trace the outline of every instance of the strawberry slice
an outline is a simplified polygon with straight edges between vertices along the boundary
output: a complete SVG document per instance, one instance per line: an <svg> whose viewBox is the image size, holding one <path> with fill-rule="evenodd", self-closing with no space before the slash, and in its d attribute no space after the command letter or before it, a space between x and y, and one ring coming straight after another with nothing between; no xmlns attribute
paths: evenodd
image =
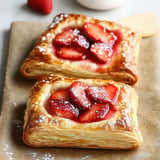
<svg viewBox="0 0 160 160"><path fill-rule="evenodd" d="M52 94L50 97L50 100L62 100L69 101L68 92L68 90L66 89L64 90L60 90L53 93Z"/></svg>
<svg viewBox="0 0 160 160"><path fill-rule="evenodd" d="M110 44L114 44L114 42L115 42L117 38L114 34L113 32L110 32L106 30L103 26L93 23L89 22L86 22L83 27L83 28L85 32L92 41L97 42L106 43L112 45Z"/></svg>
<svg viewBox="0 0 160 160"><path fill-rule="evenodd" d="M77 49L69 47L64 47L60 48L58 51L57 49L56 55L61 58L63 59L74 60L81 60L87 58L85 57L87 56L82 53L84 52L79 49Z"/></svg>
<svg viewBox="0 0 160 160"><path fill-rule="evenodd" d="M51 100L50 103L51 108L56 115L62 117L72 119L76 119L78 117L79 113L79 112L78 108L74 107L69 101L65 101L61 100L62 101L56 100Z"/></svg>
<svg viewBox="0 0 160 160"><path fill-rule="evenodd" d="M87 39L82 35L80 34L80 30L76 29L68 29L66 30L61 33L57 35L53 41L53 43L59 46L71 46L75 47L73 46L80 47L86 49L90 48L89 47L89 43Z"/></svg>
<svg viewBox="0 0 160 160"><path fill-rule="evenodd" d="M54 38L53 43L54 43L59 46L70 46L73 40L74 39L75 39L78 33L78 30L77 32L75 31L73 30L75 29L68 29L59 34Z"/></svg>
<svg viewBox="0 0 160 160"><path fill-rule="evenodd" d="M53 6L52 0L28 0L27 3L28 7L36 11L46 14L50 14L52 12Z"/></svg>
<svg viewBox="0 0 160 160"><path fill-rule="evenodd" d="M80 47L86 49L88 49L90 44L89 43L89 42L84 36L79 34L80 35L78 35L74 38L72 43L74 47L75 46Z"/></svg>
<svg viewBox="0 0 160 160"><path fill-rule="evenodd" d="M111 84L108 85L103 87L95 86L96 87L92 86L94 87L88 87L86 90L87 95L94 101L100 103L108 103L114 105L118 97L118 88L115 86Z"/></svg>
<svg viewBox="0 0 160 160"><path fill-rule="evenodd" d="M88 86L84 85L86 84L80 81L76 81L74 82L73 82L69 90L69 95L71 98L71 99L75 105L81 109L81 110L85 110L90 108L91 104L91 102L87 96L85 92L85 91L87 87Z"/></svg>
<svg viewBox="0 0 160 160"><path fill-rule="evenodd" d="M94 122L99 121L104 119L109 111L109 104L98 104L96 103L92 105L91 108L79 116L79 121L82 122Z"/></svg>
<svg viewBox="0 0 160 160"><path fill-rule="evenodd" d="M107 46L106 44L102 43L95 43L93 44L92 44L90 48L90 52L95 56L93 57L96 57L99 62L102 63L109 63L111 61L112 53L113 53L112 49Z"/></svg>

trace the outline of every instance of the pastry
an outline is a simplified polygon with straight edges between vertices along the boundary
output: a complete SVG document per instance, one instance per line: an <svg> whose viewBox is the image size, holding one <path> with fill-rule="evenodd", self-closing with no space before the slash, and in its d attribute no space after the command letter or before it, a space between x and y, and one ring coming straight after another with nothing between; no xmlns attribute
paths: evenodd
<svg viewBox="0 0 160 160"><path fill-rule="evenodd" d="M137 69L136 67L137 59L141 37L139 34L114 22L100 20L85 16L81 15L71 14L61 14L56 16L51 24L48 28L39 38L35 44L33 49L29 55L25 60L22 65L20 71L26 78L37 78L51 74L63 76L68 77L95 78L106 79L111 79L117 81L123 82L132 85L136 83L138 79Z"/></svg>
<svg viewBox="0 0 160 160"><path fill-rule="evenodd" d="M136 114L137 108L137 96L134 88L129 85L111 80L93 79L66 78L58 76L49 75L45 77L41 77L35 84L32 89L27 101L27 107L25 113L24 120L25 120L23 128L23 139L26 144L33 147L54 147L52 146L63 147L93 148L106 149L134 149L140 146L143 142L141 134L138 127L138 123Z"/></svg>

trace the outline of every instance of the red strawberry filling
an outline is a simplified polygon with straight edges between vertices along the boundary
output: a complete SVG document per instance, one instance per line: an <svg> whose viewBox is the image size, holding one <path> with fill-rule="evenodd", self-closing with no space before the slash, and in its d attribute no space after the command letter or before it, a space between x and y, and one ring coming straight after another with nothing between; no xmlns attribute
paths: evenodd
<svg viewBox="0 0 160 160"><path fill-rule="evenodd" d="M87 91L88 96L94 101L101 103L110 103L111 105L115 105L114 104L117 99L118 93L117 95L118 91L118 88L113 85L109 84L111 85L100 87L94 86L96 87L91 87L87 88L86 93Z"/></svg>
<svg viewBox="0 0 160 160"><path fill-rule="evenodd" d="M73 119L77 118L79 114L79 110L68 101L59 100L61 101L55 100L51 100L50 103L51 108L57 116L63 117L71 119Z"/></svg>
<svg viewBox="0 0 160 160"><path fill-rule="evenodd" d="M63 46L71 46L72 41L76 38L79 32L79 31L75 29L76 30L72 29L68 29L64 31L63 32L57 35L53 41L56 45Z"/></svg>
<svg viewBox="0 0 160 160"><path fill-rule="evenodd" d="M99 121L105 119L105 117L106 117L108 113L110 108L109 109L109 104L98 104L96 103L92 105L91 108L79 116L79 121L82 122L92 122Z"/></svg>
<svg viewBox="0 0 160 160"><path fill-rule="evenodd" d="M113 32L111 32L107 31L104 27L93 23L88 22L84 24L83 28L88 37L93 41L96 42L107 43L105 44L111 45L115 42L116 38L116 37Z"/></svg>
<svg viewBox="0 0 160 160"><path fill-rule="evenodd" d="M74 60L81 60L85 58L85 56L82 52L77 49L69 47L63 47L59 49L59 51L58 49L56 53L58 57L65 59Z"/></svg>
<svg viewBox="0 0 160 160"><path fill-rule="evenodd" d="M85 110L90 108L91 104L91 102L87 95L85 91L88 87L85 84L85 83L78 81L77 81L73 83L72 84L69 90L69 94L73 102L76 106L82 110Z"/></svg>
<svg viewBox="0 0 160 160"><path fill-rule="evenodd" d="M56 35L56 36L53 40L53 46L57 48L56 51L55 55L59 58L67 60L74 60L72 61L78 60L82 60L89 59L94 62L99 63L110 63L114 53L114 49L116 45L118 37L117 33L119 32L115 31L112 31L108 30L102 26L94 23L88 22L84 23L84 24L82 28L68 28L62 32Z"/></svg>
<svg viewBox="0 0 160 160"><path fill-rule="evenodd" d="M51 100L60 100L69 101L68 90L64 89L66 90L60 90L53 93L50 97Z"/></svg>
<svg viewBox="0 0 160 160"><path fill-rule="evenodd" d="M97 59L98 60L103 63L109 63L111 59L112 53L112 49L109 47L104 43L95 43L91 45L90 50L94 57L95 56Z"/></svg>
<svg viewBox="0 0 160 160"><path fill-rule="evenodd" d="M69 88L63 90L59 90L52 93L49 99L48 104L48 110L50 114L56 115L61 117L70 119L78 122L85 123L94 122L104 120L112 117L112 115L116 112L116 108L115 105L118 98L118 89L115 85L109 84L105 86L89 86L84 83L85 82L79 81L74 81Z"/></svg>

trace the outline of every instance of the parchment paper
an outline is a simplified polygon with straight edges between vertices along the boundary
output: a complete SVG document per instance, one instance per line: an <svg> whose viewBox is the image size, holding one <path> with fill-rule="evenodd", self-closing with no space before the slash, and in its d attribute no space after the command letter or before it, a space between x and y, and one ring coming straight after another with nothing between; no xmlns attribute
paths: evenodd
<svg viewBox="0 0 160 160"><path fill-rule="evenodd" d="M31 88L34 84L36 80L29 80L22 77L19 72L19 68L22 62L32 48L37 38L45 29L48 24L44 23L18 22L14 22L11 26L8 61L6 71L5 87L4 88L2 112L0 118L0 159L3 160L65 160L137 160L160 160L160 88L159 81L160 83L160 37L156 36L148 38L142 40L138 62L139 80L135 87L139 96L139 105L138 114L139 124L144 140L144 144L139 149L131 151L117 151L107 150L85 149L63 148L32 148L25 145L22 140L22 133L23 119L26 99Z"/></svg>

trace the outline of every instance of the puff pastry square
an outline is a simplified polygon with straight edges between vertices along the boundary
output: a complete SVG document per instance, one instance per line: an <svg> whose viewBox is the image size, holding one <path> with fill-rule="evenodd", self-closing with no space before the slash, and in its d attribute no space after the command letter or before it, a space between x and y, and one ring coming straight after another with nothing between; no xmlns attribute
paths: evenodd
<svg viewBox="0 0 160 160"><path fill-rule="evenodd" d="M65 76L70 77L93 78L107 79L111 79L133 85L137 82L138 78L137 69L136 67L137 59L141 37L138 33L133 32L129 29L122 26L114 22L107 21L101 20L96 19L82 15L70 14L61 14L56 16L51 24L48 28L38 39L33 49L22 65L20 71L25 77L30 78L37 78L51 74ZM63 46L55 46L55 39L61 34L65 32L69 29L74 30L74 34L78 34L78 40L81 40L82 44L78 43L77 39L72 41L74 44L74 51L75 57L66 58L66 53L62 59L62 54L64 51L60 50ZM65 41L65 49L72 48L72 45L70 45ZM84 29L86 31L88 26L92 27L91 32L84 33ZM72 49L65 51L68 55L73 54ZM98 35L99 29L104 31L104 34ZM85 52L83 57L80 52ZM95 37L95 32L99 38ZM94 25L98 26L95 30ZM84 48L82 49L79 52L79 48ZM105 39L103 35L106 35ZM96 51L95 48L95 43L96 45ZM103 51L100 49L103 48ZM99 60L101 61L99 64Z"/></svg>
<svg viewBox="0 0 160 160"><path fill-rule="evenodd" d="M136 114L138 103L138 99L134 88L128 85L123 83L106 80L98 79L88 79L68 78L53 76L51 75L46 77L40 78L36 83L32 89L27 101L27 107L25 113L24 119L25 121L23 131L23 139L26 144L33 147L54 147L52 146L63 147L93 148L108 149L133 149L138 147L142 144L143 140L140 132L138 126L138 122ZM113 106L109 104L110 108L107 114L108 117L102 118L101 120L88 122L86 121L81 122L77 119L72 119L57 115L50 112L48 102L52 94L60 90L69 89L73 84L78 82L83 83L89 87L102 87L110 85L114 88L117 88L116 95L116 100L114 103L114 110L110 110ZM82 111L81 116L88 111Z"/></svg>

